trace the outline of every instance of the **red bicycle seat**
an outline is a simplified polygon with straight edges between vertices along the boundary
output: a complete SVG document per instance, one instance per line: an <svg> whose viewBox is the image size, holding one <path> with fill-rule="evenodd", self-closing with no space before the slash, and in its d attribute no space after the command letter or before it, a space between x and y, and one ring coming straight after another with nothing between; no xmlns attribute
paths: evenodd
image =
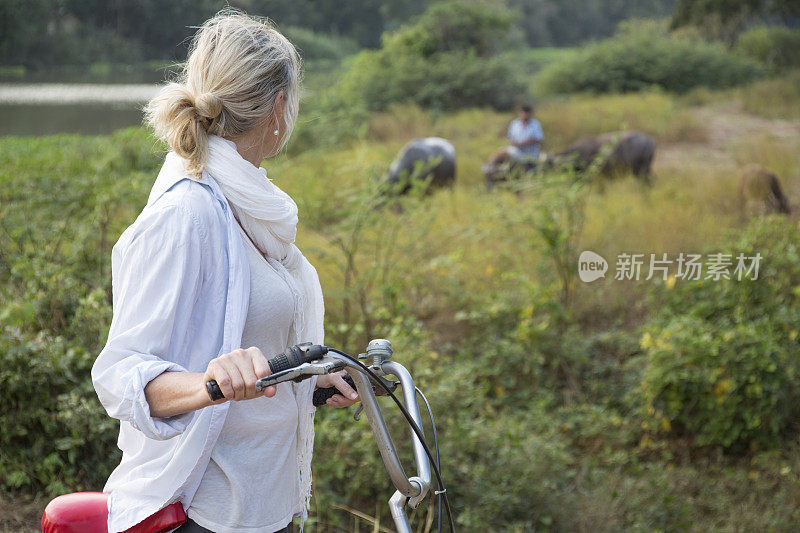
<svg viewBox="0 0 800 533"><path fill-rule="evenodd" d="M42 516L41 527L43 533L107 533L107 501L108 495L100 492L80 492L58 496L47 505Z"/></svg>
<svg viewBox="0 0 800 533"><path fill-rule="evenodd" d="M108 516L107 503L108 495L100 492L80 492L58 496L47 505L42 516L41 527L43 533L107 533L107 520ZM187 518L180 502L175 502L152 515L123 533L157 533L169 531L186 522Z"/></svg>

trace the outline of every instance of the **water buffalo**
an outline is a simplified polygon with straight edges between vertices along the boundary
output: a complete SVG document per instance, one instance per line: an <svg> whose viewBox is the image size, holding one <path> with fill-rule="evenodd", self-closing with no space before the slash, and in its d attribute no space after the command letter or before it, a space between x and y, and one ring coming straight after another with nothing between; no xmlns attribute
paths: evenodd
<svg viewBox="0 0 800 533"><path fill-rule="evenodd" d="M455 181L456 161L456 153L453 144L445 139L439 137L415 138L407 144L400 152L389 168L388 175L385 179L391 185L398 188L401 194L406 193L411 187L410 179L430 179L430 187L443 187L452 185Z"/></svg>
<svg viewBox="0 0 800 533"><path fill-rule="evenodd" d="M763 167L753 164L744 168L740 176L739 191L740 207L744 216L751 216L778 213L788 214L790 211L788 199L783 193L779 178L773 173Z"/></svg>
<svg viewBox="0 0 800 533"><path fill-rule="evenodd" d="M655 139L643 133L636 131L626 131L608 133L585 138L576 142L563 151L548 157L548 162L559 164L570 164L578 171L585 171L597 157L607 153L600 165L599 171L604 175L611 175L627 172L631 172L646 183L650 183L651 166L655 151L656 143Z"/></svg>
<svg viewBox="0 0 800 533"><path fill-rule="evenodd" d="M535 168L535 162L529 159L524 158L524 155L520 149L514 146L507 146L493 153L488 162L482 165L482 171L485 179L487 190L491 191L497 183L504 182L522 174Z"/></svg>

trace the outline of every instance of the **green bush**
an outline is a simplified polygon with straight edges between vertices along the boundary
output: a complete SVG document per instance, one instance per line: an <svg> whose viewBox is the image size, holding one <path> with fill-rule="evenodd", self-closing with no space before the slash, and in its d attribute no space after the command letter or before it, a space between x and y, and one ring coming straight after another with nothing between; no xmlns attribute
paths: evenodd
<svg viewBox="0 0 800 533"><path fill-rule="evenodd" d="M342 103L352 106L355 101L372 111L385 109L394 102L412 102L426 108L445 110L467 107L491 107L507 110L525 91L525 87L512 63L504 59L500 53L513 42L512 15L507 11L497 9L485 3L461 1L435 4L413 24L385 36L382 49L372 51L363 51L354 58L335 92Z"/></svg>
<svg viewBox="0 0 800 533"><path fill-rule="evenodd" d="M731 53L721 45L649 31L633 31L624 33L590 46L561 62L549 65L538 74L534 82L539 93L566 93L581 92L606 93L640 91L656 87L669 91L683 93L695 87L723 88L733 86L753 79L764 70L755 60Z"/></svg>
<svg viewBox="0 0 800 533"><path fill-rule="evenodd" d="M800 300L800 228L794 223L778 217L754 221L742 235L723 248L724 253L762 254L757 280L702 280L676 284L672 291L665 288L660 315L646 329L640 346L645 350L640 392L645 426L652 432L682 437L696 447L717 446L733 450L778 447L800 414L800 374L797 370L800 323L796 310Z"/></svg>
<svg viewBox="0 0 800 533"><path fill-rule="evenodd" d="M89 373L95 356L82 348L71 344L61 337L55 337L42 333L23 333L19 327L7 324L24 322L26 312L6 306L0 313L4 316L0 323L0 351L3 355L0 370L3 408L0 412L0 423L4 429L0 434L0 489L5 493L10 491L43 492L50 495L79 490L100 490L120 455L116 445L119 424L106 414L94 395Z"/></svg>
<svg viewBox="0 0 800 533"><path fill-rule="evenodd" d="M0 392L2 435L0 441L0 491L53 494L75 490L99 490L119 459L117 422L106 415L95 395L90 378L91 363L104 344L111 316L109 260L114 240L142 206L159 163L152 137L137 128L87 140L78 136L4 139L0 162L0 205L14 207L0 210L0 381L4 385Z"/></svg>
<svg viewBox="0 0 800 533"><path fill-rule="evenodd" d="M356 57L340 88L341 96L354 95L357 102L363 102L369 111L385 110L391 104L399 102L411 102L428 109L449 110L470 107L492 107L498 109L509 109L524 91L524 86L509 63L501 56L482 59L473 52L448 52L429 57L388 53L381 51L364 51Z"/></svg>
<svg viewBox="0 0 800 533"><path fill-rule="evenodd" d="M740 35L736 48L740 53L758 60L776 70L782 70L795 67L800 67L800 30L783 27L758 27L748 30Z"/></svg>

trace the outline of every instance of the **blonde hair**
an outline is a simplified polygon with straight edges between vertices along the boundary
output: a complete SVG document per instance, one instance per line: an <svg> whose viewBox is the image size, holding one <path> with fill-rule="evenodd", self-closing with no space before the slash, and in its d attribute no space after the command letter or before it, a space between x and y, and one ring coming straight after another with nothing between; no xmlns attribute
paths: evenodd
<svg viewBox="0 0 800 533"><path fill-rule="evenodd" d="M295 125L299 106L300 58L293 44L276 30L268 19L249 16L238 10L226 8L200 26L191 43L188 58L177 80L168 84L145 107L145 120L176 153L189 161L188 172L198 179L204 170L208 156L208 135L212 134L231 139L249 132L275 113L275 100L280 92L284 92L284 112L282 117L274 117L277 129L282 130L277 150L284 148Z"/></svg>

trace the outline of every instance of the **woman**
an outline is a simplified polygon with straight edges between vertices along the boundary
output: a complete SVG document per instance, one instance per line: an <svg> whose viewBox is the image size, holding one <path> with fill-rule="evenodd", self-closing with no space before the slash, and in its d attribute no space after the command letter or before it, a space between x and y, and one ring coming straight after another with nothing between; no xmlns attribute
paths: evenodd
<svg viewBox="0 0 800 533"><path fill-rule="evenodd" d="M120 237L112 250L113 316L108 339L91 372L95 389L108 413L121 421L119 442L124 457L107 482L109 532L124 531L178 501L190 519L179 531L270 533L290 528L293 515L306 518L311 488L310 462L313 443L313 388L335 386L340 392L327 402L337 408L354 404L358 394L337 374L297 383L289 382L256 393L256 379L269 375L268 358L299 342L323 343L323 302L317 273L294 244L298 217L296 203L268 179L259 162L277 153L289 139L298 113L300 65L294 46L266 22L228 8L203 24L195 35L181 81L167 85L146 107L147 121L171 147L141 215ZM212 403L203 384L216 379L226 399Z"/></svg>

